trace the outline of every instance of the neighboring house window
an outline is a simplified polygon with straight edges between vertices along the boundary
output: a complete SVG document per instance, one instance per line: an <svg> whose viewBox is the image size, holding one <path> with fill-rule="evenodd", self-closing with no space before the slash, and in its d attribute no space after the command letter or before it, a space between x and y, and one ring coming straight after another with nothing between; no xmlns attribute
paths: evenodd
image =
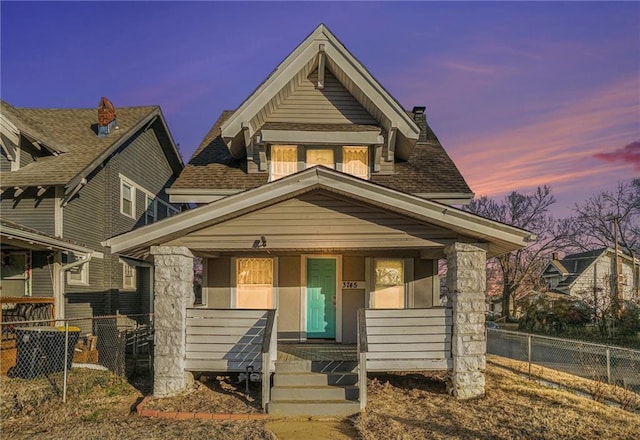
<svg viewBox="0 0 640 440"><path fill-rule="evenodd" d="M269 258L236 258L236 291L235 304L236 308L259 309L269 309L273 308L273 260Z"/></svg>
<svg viewBox="0 0 640 440"><path fill-rule="evenodd" d="M121 180L121 198L120 196L121 203L120 209L121 213L131 218L135 218L135 188L130 184Z"/></svg>
<svg viewBox="0 0 640 440"><path fill-rule="evenodd" d="M149 196L145 194L145 204L146 208L145 217L145 224L150 224L156 221L157 217L157 212L156 199Z"/></svg>
<svg viewBox="0 0 640 440"><path fill-rule="evenodd" d="M343 149L343 172L350 174L363 179L368 179L369 177L368 147L346 146Z"/></svg>
<svg viewBox="0 0 640 440"><path fill-rule="evenodd" d="M404 263L402 259L376 259L374 262L374 291L372 292L371 305L372 308L405 308L404 273Z"/></svg>
<svg viewBox="0 0 640 440"><path fill-rule="evenodd" d="M294 173L297 172L298 163L297 158L297 146L293 145L273 145L271 148L271 181L277 180L281 178Z"/></svg>
<svg viewBox="0 0 640 440"><path fill-rule="evenodd" d="M136 283L136 267L132 265L122 262L123 268L123 280L122 284L123 290L135 290L137 286Z"/></svg>
<svg viewBox="0 0 640 440"><path fill-rule="evenodd" d="M89 285L89 263L84 263L84 264L72 268L67 271L67 283L70 285Z"/></svg>
<svg viewBox="0 0 640 440"><path fill-rule="evenodd" d="M334 149L332 148L307 148L306 153L306 167L310 168L314 166L321 165L325 166L329 168L335 168Z"/></svg>
<svg viewBox="0 0 640 440"><path fill-rule="evenodd" d="M30 287L30 253L27 251L10 251L4 250L0 255L0 296L5 297L16 297L27 296L31 294Z"/></svg>

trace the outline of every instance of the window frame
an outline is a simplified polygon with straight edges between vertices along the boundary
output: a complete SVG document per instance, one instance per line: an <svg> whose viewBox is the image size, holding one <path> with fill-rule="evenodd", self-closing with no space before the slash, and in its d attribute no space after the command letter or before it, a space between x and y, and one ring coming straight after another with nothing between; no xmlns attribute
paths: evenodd
<svg viewBox="0 0 640 440"><path fill-rule="evenodd" d="M67 271L67 284L71 286L89 286L89 261L83 264L72 268ZM80 279L75 279L71 278L72 273L76 272L80 273Z"/></svg>
<svg viewBox="0 0 640 440"><path fill-rule="evenodd" d="M342 155L341 162L341 171L347 174L366 180L370 180L371 176L370 155L370 150L369 146L357 145L343 145L341 151ZM366 175L355 174L350 172L346 171L347 164L346 159L346 149L359 150L363 151L366 161L364 164L366 171Z"/></svg>
<svg viewBox="0 0 640 440"><path fill-rule="evenodd" d="M369 309L379 309L375 303L377 280L376 266L379 261L392 261L400 263L402 270L402 280L400 284L396 284L392 286L402 286L402 307L394 308L395 309L405 309L409 308L409 294L407 286L407 266L406 259L402 258L395 258L377 257L371 259L371 276L369 297L368 306Z"/></svg>
<svg viewBox="0 0 640 440"><path fill-rule="evenodd" d="M5 272L0 270L0 286L2 280L13 281L23 281L24 287L22 295L27 297L32 296L32 279L31 274L32 254L30 250L25 250L12 249L4 251L2 257L20 255L24 256L24 270L19 274L11 276L1 276ZM2 294L2 290L0 290L0 297Z"/></svg>
<svg viewBox="0 0 640 440"><path fill-rule="evenodd" d="M136 217L136 186L130 181L120 176L120 213L130 218L135 219ZM127 213L124 208L125 203L125 194L124 190L125 186L130 188L130 194L131 212Z"/></svg>
<svg viewBox="0 0 640 440"><path fill-rule="evenodd" d="M245 259L254 260L258 259L263 260L271 260L271 286L269 296L270 294L270 301L271 305L268 309L277 309L277 276L278 266L276 257L271 258L267 257L252 257L249 256L245 257L233 257L230 265L231 279L231 289L230 308L234 309L238 309L238 261Z"/></svg>
<svg viewBox="0 0 640 440"><path fill-rule="evenodd" d="M295 173L299 171L299 163L300 145L286 144L272 144L270 147L269 174L269 181L275 181ZM295 161L291 162L275 161L275 149L289 150L295 151L294 152ZM291 169L289 173L276 172L275 167L280 164L285 169L287 163Z"/></svg>
<svg viewBox="0 0 640 440"><path fill-rule="evenodd" d="M129 264L121 260L120 262L122 266L122 289L120 290L127 291L137 291L137 266ZM125 282L127 275L127 268L131 268L132 274L130 277L132 280L132 286L128 286Z"/></svg>

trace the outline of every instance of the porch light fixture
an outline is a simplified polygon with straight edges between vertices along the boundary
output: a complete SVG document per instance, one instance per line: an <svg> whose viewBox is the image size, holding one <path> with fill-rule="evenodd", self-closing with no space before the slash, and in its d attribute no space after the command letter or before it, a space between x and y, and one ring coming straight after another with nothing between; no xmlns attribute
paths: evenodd
<svg viewBox="0 0 640 440"><path fill-rule="evenodd" d="M265 236L261 236L260 239L260 246L262 247L266 247L267 245L267 241Z"/></svg>

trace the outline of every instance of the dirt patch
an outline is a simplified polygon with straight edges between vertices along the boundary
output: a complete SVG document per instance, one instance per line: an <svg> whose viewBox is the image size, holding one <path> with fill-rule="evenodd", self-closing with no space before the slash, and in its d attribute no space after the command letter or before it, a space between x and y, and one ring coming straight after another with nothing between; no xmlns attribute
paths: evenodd
<svg viewBox="0 0 640 440"><path fill-rule="evenodd" d="M359 438L358 433L350 421L346 419L333 419L295 418L285 418L281 419L273 419L267 422L266 429L274 434L278 440L294 440L303 439L326 440L347 440Z"/></svg>
<svg viewBox="0 0 640 440"><path fill-rule="evenodd" d="M167 398L154 398L146 400L144 408L151 410L193 412L224 413L232 414L261 413L261 384L256 382L249 382L249 390L247 394L244 382L238 383L235 376L202 376L200 380L195 382L193 390L178 396Z"/></svg>

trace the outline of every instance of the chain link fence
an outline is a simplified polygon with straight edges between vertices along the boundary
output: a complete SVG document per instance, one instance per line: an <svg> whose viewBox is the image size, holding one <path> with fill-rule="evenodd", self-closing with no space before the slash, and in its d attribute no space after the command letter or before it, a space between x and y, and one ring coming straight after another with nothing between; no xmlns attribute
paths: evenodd
<svg viewBox="0 0 640 440"><path fill-rule="evenodd" d="M8 379L27 380L45 377L53 388L66 403L68 377L78 369L108 370L119 376L131 377L137 374L153 373L153 315L122 315L62 320L43 320L0 322L1 335L0 358L0 374Z"/></svg>
<svg viewBox="0 0 640 440"><path fill-rule="evenodd" d="M529 375L533 366L539 366L610 384L614 384L636 392L640 392L640 351L636 350L565 339L494 329L488 329L487 342L487 353L492 354L528 363Z"/></svg>

